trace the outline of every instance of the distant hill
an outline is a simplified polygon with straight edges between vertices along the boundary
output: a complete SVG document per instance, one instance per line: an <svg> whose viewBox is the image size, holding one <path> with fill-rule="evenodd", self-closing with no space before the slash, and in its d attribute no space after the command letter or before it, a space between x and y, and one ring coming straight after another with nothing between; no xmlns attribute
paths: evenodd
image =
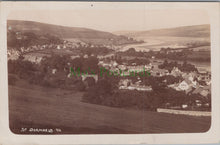
<svg viewBox="0 0 220 145"><path fill-rule="evenodd" d="M38 35L46 35L44 34L54 35L62 39L67 39L69 40L74 39L78 39L88 43L92 43L109 44L117 44L115 45L122 43L120 44L127 43L135 43L135 41L133 40L131 40L124 36L118 36L111 33L107 32L100 31L86 28L74 27L69 27L56 25L43 23L30 21L14 20L8 20L7 22L7 26L12 28L12 30L22 32L32 32Z"/></svg>
<svg viewBox="0 0 220 145"><path fill-rule="evenodd" d="M159 29L144 31L122 31L116 32L113 34L122 35L123 35L136 38L139 37L147 37L162 36L179 37L209 37L210 35L210 26L209 24L205 24L203 25L197 25L189 26L177 27L173 28Z"/></svg>

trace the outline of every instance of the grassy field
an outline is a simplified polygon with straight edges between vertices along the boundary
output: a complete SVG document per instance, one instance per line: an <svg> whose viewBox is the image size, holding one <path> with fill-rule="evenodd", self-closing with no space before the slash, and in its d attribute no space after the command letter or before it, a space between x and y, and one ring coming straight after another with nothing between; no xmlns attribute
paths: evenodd
<svg viewBox="0 0 220 145"><path fill-rule="evenodd" d="M209 51L196 51L198 52L193 52L187 56L189 59L197 59L195 58L200 59L210 59L211 61L211 52Z"/></svg>
<svg viewBox="0 0 220 145"><path fill-rule="evenodd" d="M209 117L196 117L180 115L176 115L161 113L137 110L131 110L108 107L80 102L83 92L70 91L52 88L45 88L38 86L30 85L23 81L21 81L15 85L17 86L9 86L9 113L10 128L14 133L21 134L29 134L30 132L21 132L21 128L38 128L57 129L60 131L52 133L59 134L110 134L147 133L169 133L192 132L204 132L209 130L211 118ZM38 134L38 132L32 132L34 134ZM41 134L47 134L46 132Z"/></svg>

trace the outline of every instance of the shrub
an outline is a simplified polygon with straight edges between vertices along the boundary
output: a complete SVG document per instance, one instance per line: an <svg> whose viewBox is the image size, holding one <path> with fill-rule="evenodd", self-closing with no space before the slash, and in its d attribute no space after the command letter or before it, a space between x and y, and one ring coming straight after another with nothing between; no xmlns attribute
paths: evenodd
<svg viewBox="0 0 220 145"><path fill-rule="evenodd" d="M77 81L76 88L78 91L85 91L86 86L85 85L82 81L79 81L78 83Z"/></svg>

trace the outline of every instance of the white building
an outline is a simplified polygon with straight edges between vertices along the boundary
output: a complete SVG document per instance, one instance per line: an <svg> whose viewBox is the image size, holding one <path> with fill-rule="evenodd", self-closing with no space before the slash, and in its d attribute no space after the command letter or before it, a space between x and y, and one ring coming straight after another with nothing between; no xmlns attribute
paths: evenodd
<svg viewBox="0 0 220 145"><path fill-rule="evenodd" d="M185 80L183 81L178 85L178 89L184 91L188 90L190 87L190 86Z"/></svg>
<svg viewBox="0 0 220 145"><path fill-rule="evenodd" d="M56 74L57 70L58 69L52 69L52 74Z"/></svg>

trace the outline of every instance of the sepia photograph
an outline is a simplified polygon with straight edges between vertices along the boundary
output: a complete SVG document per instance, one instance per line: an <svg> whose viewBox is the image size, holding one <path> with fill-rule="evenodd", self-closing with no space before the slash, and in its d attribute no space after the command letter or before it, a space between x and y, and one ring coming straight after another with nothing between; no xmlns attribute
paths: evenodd
<svg viewBox="0 0 220 145"><path fill-rule="evenodd" d="M149 9L144 5L128 6L112 9L106 5L105 9L90 3L83 3L89 8L57 9L39 9L17 10L11 11L7 17L7 53L9 128L15 134L23 135L38 134L42 135L59 134L150 134L185 133L205 133L211 128L212 96L211 89L212 85L211 66L211 31L210 18L206 10L198 9Z"/></svg>

